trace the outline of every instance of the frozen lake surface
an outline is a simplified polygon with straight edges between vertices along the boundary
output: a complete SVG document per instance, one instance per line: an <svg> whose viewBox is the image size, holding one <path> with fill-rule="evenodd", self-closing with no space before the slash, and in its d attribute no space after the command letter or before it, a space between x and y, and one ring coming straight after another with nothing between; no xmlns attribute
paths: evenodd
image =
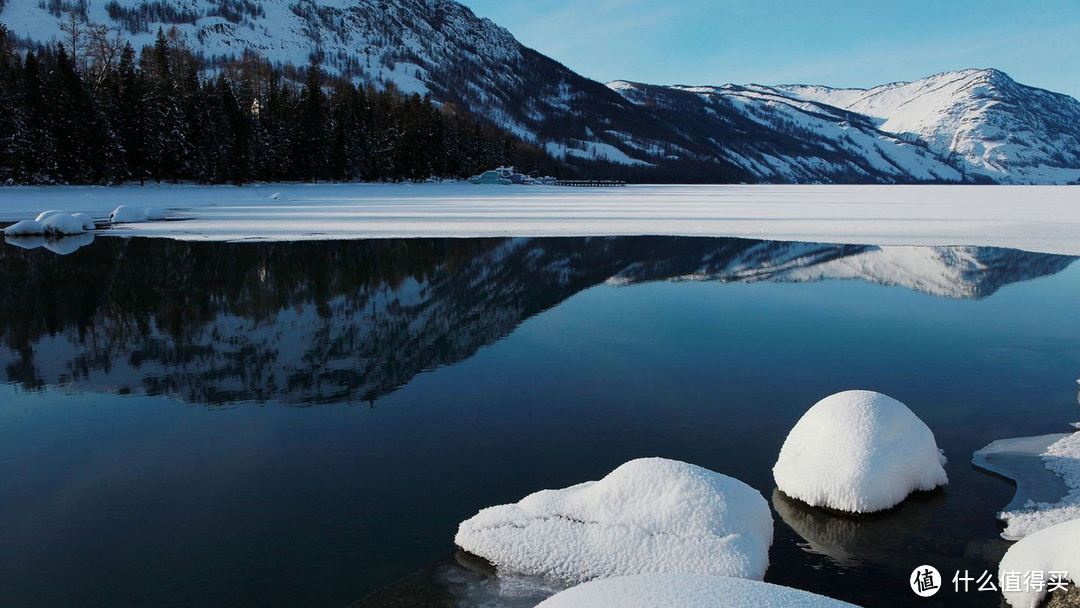
<svg viewBox="0 0 1080 608"><path fill-rule="evenodd" d="M0 189L0 221L26 220L47 209L87 212L102 218L119 205L165 208L186 221L136 224L117 229L125 234L195 240L292 240L413 237L576 236L646 235L729 236L777 240L846 243L997 246L1051 253L1080 254L1080 187L1007 186L634 186L608 189L451 184L271 185L236 187L158 186L92 187L21 187Z"/></svg>
<svg viewBox="0 0 1080 608"><path fill-rule="evenodd" d="M1007 546L995 513L1014 496L1010 483L970 466L971 453L999 438L1069 432L1079 417L1075 379L1080 371L1080 266L1074 257L997 248L851 245L687 237L428 239L233 243L100 237L27 249L0 242L0 283L0 324L0 606L351 606L431 606L528 608L554 590L457 564L453 540L459 524L483 507L513 502L532 492L597 479L634 457L657 456L682 460L737 478L760 492L772 507L775 533L765 580L865 605L925 606L906 586L913 567L930 562L948 576L957 569L994 572ZM948 458L949 485L872 516L844 517L797 502L776 491L772 470L785 437L807 408L826 395L854 387L881 391L902 401L929 426ZM998 605L997 594L944 592L935 598L948 607Z"/></svg>

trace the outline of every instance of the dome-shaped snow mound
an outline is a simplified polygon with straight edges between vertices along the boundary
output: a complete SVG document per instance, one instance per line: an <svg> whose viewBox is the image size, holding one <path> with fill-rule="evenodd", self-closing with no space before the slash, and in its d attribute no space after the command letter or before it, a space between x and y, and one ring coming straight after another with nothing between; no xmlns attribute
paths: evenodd
<svg viewBox="0 0 1080 608"><path fill-rule="evenodd" d="M1047 583L1054 573L1074 584L1080 584L1080 519L1075 519L1045 528L1020 540L1007 551L999 565L999 579L1005 599L1014 608L1035 608L1040 605L1048 590L1047 585L1024 584L1025 578L1029 573L1043 573ZM1021 584L1006 586L1006 582L1018 578Z"/></svg>
<svg viewBox="0 0 1080 608"><path fill-rule="evenodd" d="M462 548L491 562L502 572L551 577L574 583L597 578L644 573L698 573L762 579L768 566L768 551L774 531L769 506L759 492L735 479L687 463L651 457L627 462L599 481L584 483L560 490L545 490L529 495L517 503L486 508L460 525L454 541Z"/></svg>
<svg viewBox="0 0 1080 608"><path fill-rule="evenodd" d="M827 397L810 408L797 423L785 440L773 472L778 488L786 494L810 505L850 512L867 513L889 509L904 500L911 492L931 490L948 482L943 466L945 458L937 446L931 430L902 403L885 395L869 391L846 391Z"/></svg>
<svg viewBox="0 0 1080 608"><path fill-rule="evenodd" d="M816 608L852 608L853 605L815 594L787 587L744 579L711 575L689 574L645 574L597 580L573 587L542 602L536 608Z"/></svg>

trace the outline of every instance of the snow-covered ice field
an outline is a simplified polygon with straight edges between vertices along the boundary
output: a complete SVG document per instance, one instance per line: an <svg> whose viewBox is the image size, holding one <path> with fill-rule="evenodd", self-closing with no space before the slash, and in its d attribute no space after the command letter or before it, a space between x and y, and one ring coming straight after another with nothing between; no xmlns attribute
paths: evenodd
<svg viewBox="0 0 1080 608"><path fill-rule="evenodd" d="M52 209L89 213L102 219L119 204L169 209L169 216L185 221L148 222L114 228L124 235L165 237L193 240L278 240L413 237L674 235L721 236L824 242L923 245L975 245L1007 247L1049 253L1080 254L1080 188L1045 186L637 186L607 189L509 186L480 186L456 184L273 184L238 187L224 186L22 187L0 188L0 223L36 217L40 211Z"/></svg>

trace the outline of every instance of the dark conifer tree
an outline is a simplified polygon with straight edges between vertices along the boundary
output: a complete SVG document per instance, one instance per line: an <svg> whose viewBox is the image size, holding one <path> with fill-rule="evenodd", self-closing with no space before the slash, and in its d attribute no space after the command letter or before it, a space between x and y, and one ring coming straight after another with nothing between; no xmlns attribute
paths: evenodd
<svg viewBox="0 0 1080 608"><path fill-rule="evenodd" d="M300 96L298 118L296 126L294 162L298 177L304 181L313 181L324 176L327 164L327 140L326 136L327 118L326 101L323 89L323 80L320 67L314 62L308 66L306 82Z"/></svg>
<svg viewBox="0 0 1080 608"><path fill-rule="evenodd" d="M114 108L113 125L122 158L123 173L115 177L122 180L131 179L138 180L141 184L149 175L149 166L147 156L147 142L149 135L146 122L147 116L147 88L143 73L137 69L134 48L128 43L121 53L117 69L113 79Z"/></svg>
<svg viewBox="0 0 1080 608"><path fill-rule="evenodd" d="M46 183L57 180L59 174L57 168L55 146L51 124L51 105L46 100L45 83L40 72L38 61L34 52L30 51L26 56L23 70L22 105L24 117L24 129L16 144L16 149L21 161L24 180L28 183Z"/></svg>
<svg viewBox="0 0 1080 608"><path fill-rule="evenodd" d="M9 38L7 27L0 23L0 185L22 179L18 169L19 159L18 137L24 128L24 119L19 102L19 89L21 77L21 67Z"/></svg>

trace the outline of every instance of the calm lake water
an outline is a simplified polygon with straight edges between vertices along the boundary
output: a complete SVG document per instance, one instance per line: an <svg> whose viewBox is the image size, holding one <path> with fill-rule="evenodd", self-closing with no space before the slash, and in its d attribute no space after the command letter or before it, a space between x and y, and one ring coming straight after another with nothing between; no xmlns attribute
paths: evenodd
<svg viewBox="0 0 1080 608"><path fill-rule="evenodd" d="M1064 431L1080 416L1074 379L1080 374L1080 267L1072 258L988 248L880 248L720 239L644 238L335 241L312 243L191 244L162 240L103 238L73 246L29 249L0 244L0 606L423 606L534 605L537 589L503 584L459 564L452 541L457 524L485 506L517 500L528 493L599 478L626 460L647 455L680 459L737 477L760 490L775 508L776 535L767 579L866 605L999 605L998 594L943 592L930 601L914 597L906 583L914 566L932 563L949 579L956 569L994 572L1005 548L994 513L1009 501L1014 487L969 465L972 452L996 438ZM880 390L903 401L930 426L948 457L949 486L874 517L847 518L809 509L776 494L770 471L786 433L809 406L830 393L851 388Z"/></svg>

